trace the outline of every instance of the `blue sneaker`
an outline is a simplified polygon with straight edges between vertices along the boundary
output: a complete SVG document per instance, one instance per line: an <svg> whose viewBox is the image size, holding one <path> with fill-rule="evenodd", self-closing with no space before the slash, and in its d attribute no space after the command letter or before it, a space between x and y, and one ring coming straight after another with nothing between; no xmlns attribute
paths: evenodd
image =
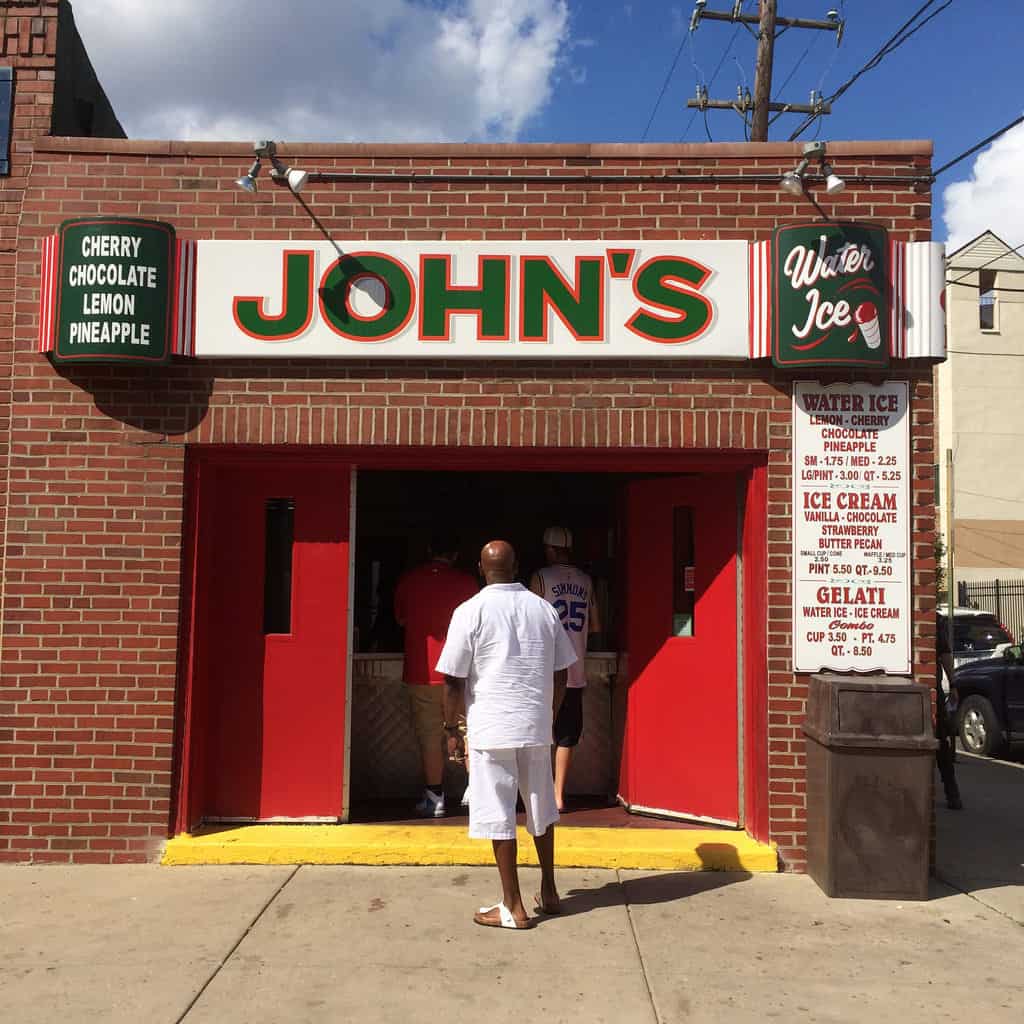
<svg viewBox="0 0 1024 1024"><path fill-rule="evenodd" d="M444 795L436 795L427 789L415 808L416 814L421 817L431 817L438 818L446 815Z"/></svg>

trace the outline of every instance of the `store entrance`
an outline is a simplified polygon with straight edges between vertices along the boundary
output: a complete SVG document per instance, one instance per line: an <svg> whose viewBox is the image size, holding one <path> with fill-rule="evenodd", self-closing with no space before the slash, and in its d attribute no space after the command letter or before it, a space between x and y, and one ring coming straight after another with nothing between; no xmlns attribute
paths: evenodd
<svg viewBox="0 0 1024 1024"><path fill-rule="evenodd" d="M738 481L734 474L673 476L614 473L363 471L359 473L355 562L352 779L353 816L401 816L423 787L408 690L402 681L403 636L394 614L394 590L402 573L426 560L431 535L450 531L460 539L460 566L475 574L479 548L490 539L509 539L519 555L521 583L544 565L543 533L548 526L568 527L573 537L573 562L594 580L601 630L588 644L584 733L574 758L567 791L577 806L606 805L616 799L637 812L735 825L739 822L738 649ZM462 781L458 774L449 787L448 806Z"/></svg>
<svg viewBox="0 0 1024 1024"><path fill-rule="evenodd" d="M432 534L451 533L460 541L458 567L476 577L479 550L490 539L511 541L519 557L519 579L527 585L534 571L545 566L542 536L548 525L568 526L573 536L573 562L593 578L602 631L589 637L584 732L573 762L569 790L575 806L604 806L614 797L616 756L612 706L621 625L620 504L627 475L611 473L490 472L360 471L358 476L354 574L351 787L353 820L380 820L407 816L424 785L408 690L402 679L404 637L394 613L394 590L402 573L426 561ZM458 807L461 778L456 768L449 779L449 806Z"/></svg>
<svg viewBox="0 0 1024 1024"><path fill-rule="evenodd" d="M507 539L517 548L522 583L544 564L543 533L550 526L567 527L573 534L573 562L592 576L602 626L587 647L583 737L573 759L567 791L571 804L598 807L620 804L642 815L740 825L749 819L762 834L764 719L765 534L763 472L690 461L674 456L491 456L436 455L421 469L419 454L373 458L298 452L270 455L210 451L192 462L185 673L176 825L182 831L206 821L282 820L375 821L409 819L425 784L409 693L403 677L403 635L394 615L394 590L401 573L425 560L432 533L440 529L458 535L461 568L475 575L479 550L488 539Z"/></svg>

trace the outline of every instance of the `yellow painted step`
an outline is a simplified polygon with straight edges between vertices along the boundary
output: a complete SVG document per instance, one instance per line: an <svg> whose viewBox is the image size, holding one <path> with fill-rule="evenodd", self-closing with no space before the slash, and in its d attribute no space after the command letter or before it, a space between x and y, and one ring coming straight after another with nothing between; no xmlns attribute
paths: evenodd
<svg viewBox="0 0 1024 1024"><path fill-rule="evenodd" d="M297 825L250 825L177 836L168 842L162 863L166 865L285 864L437 865L488 865L494 863L490 842L469 839L463 827L420 825ZM556 866L622 869L778 871L776 847L759 842L738 830L708 829L605 828L564 827L557 830ZM526 865L537 864L532 838L519 828L519 863Z"/></svg>

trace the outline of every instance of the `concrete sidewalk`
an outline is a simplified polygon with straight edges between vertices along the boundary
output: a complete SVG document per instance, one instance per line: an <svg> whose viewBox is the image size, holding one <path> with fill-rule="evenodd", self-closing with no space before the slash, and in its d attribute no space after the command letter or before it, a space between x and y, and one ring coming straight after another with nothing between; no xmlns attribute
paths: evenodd
<svg viewBox="0 0 1024 1024"><path fill-rule="evenodd" d="M937 840L936 873L941 880L972 895L975 899L1024 926L1024 752L1018 750L1010 760L997 760L978 757L958 752L956 772L965 808L957 813L949 811L940 797L936 811L936 832Z"/></svg>
<svg viewBox="0 0 1024 1024"><path fill-rule="evenodd" d="M497 876L491 867L1 867L0 879L0 1019L24 1024L101 1021L105 1024L241 1024L321 1022L523 1021L763 1024L764 1020L933 1024L943 1020L1017 1023L1024 998L1024 764L959 756L957 767L966 809L956 813L937 807L938 875L929 901L921 903L827 900L808 877L747 873L562 870L559 875L566 913L524 933L483 929L471 923L472 910L497 898ZM521 871L526 894L537 888L536 868Z"/></svg>
<svg viewBox="0 0 1024 1024"><path fill-rule="evenodd" d="M491 868L308 867L97 867L0 869L0 981L4 1019L25 1024L82 1021L211 1024L270 1022L487 1020L489 1024L533 1019L557 1022L762 1022L767 1019L935 1024L936 1020L1018 1021L1024 1001L1024 929L1004 914L937 882L930 901L921 903L827 900L807 876L566 870L559 875L567 912L523 933L489 930L471 924L472 910L496 897L496 872ZM539 873L523 869L524 892L533 892Z"/></svg>

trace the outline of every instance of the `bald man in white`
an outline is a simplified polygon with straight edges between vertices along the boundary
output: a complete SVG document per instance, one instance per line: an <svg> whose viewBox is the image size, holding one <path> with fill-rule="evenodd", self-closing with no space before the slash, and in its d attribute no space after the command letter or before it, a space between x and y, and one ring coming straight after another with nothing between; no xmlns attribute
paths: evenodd
<svg viewBox="0 0 1024 1024"><path fill-rule="evenodd" d="M446 676L445 721L454 724L463 705L466 709L469 762L469 836L491 840L502 886L502 902L478 909L473 920L480 925L513 929L529 928L533 921L523 905L517 872L516 795L523 796L527 830L534 838L542 875L541 890L534 902L544 914L561 910L554 875L554 826L559 818L550 767L550 747L556 677L563 686L567 668L578 659L552 606L516 582L517 562L513 547L505 541L491 541L481 552L480 571L487 584L478 594L455 609L436 670ZM459 742L450 732L450 744Z"/></svg>

